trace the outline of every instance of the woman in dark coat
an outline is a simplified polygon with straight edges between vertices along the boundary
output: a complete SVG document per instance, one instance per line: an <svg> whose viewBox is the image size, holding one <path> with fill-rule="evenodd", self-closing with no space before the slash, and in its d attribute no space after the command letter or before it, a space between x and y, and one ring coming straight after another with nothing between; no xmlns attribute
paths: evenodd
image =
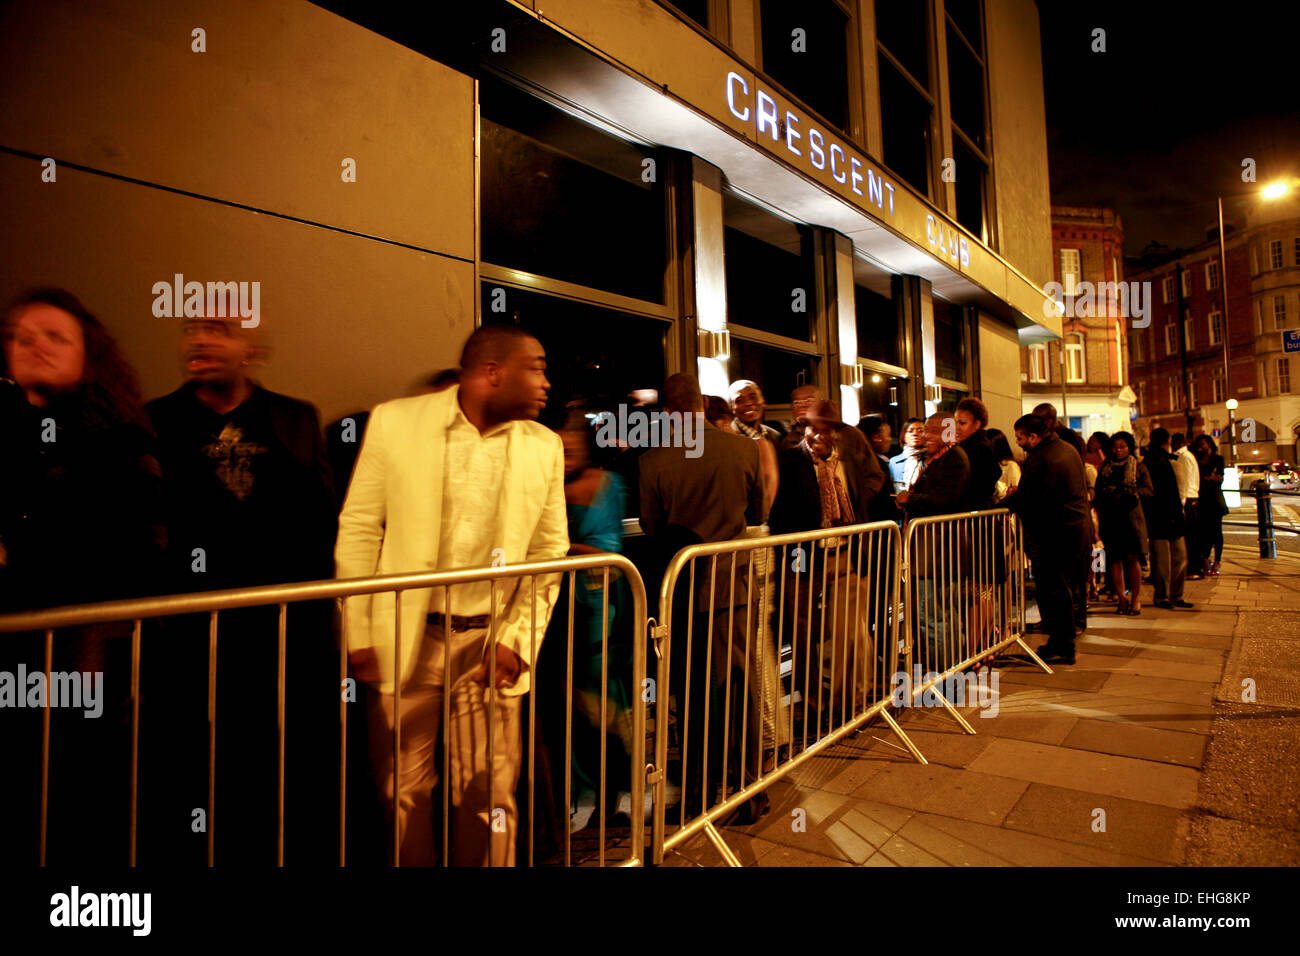
<svg viewBox="0 0 1300 956"><path fill-rule="evenodd" d="M1200 468L1200 482L1197 511L1199 530L1197 537L1197 553L1191 564L1200 574L1218 576L1223 547L1222 520L1228 510L1222 489L1225 465L1223 457L1218 454L1216 444L1209 435L1201 434L1194 439L1192 449Z"/></svg>
<svg viewBox="0 0 1300 956"><path fill-rule="evenodd" d="M1153 493L1151 478L1145 466L1134 454L1135 442L1131 433L1120 431L1111 437L1106 460L1099 471L1095 491L1095 505L1098 511L1101 537L1114 588L1119 598L1118 613L1132 615L1140 614L1141 565L1147 553L1148 535L1141 501Z"/></svg>
<svg viewBox="0 0 1300 956"><path fill-rule="evenodd" d="M0 443L5 449L0 474L0 611L14 611L143 595L155 586L161 575L164 538L159 469L133 371L120 355L110 334L75 296L62 290L42 289L26 294L4 314L0 391ZM125 864L129 752L130 621L61 631L54 634L52 671L77 675L96 699L95 708L52 707L47 862ZM13 825L15 861L36 861L42 709L0 709L0 739L6 740L11 782L0 788L0 814ZM0 670L24 663L29 673L44 669L44 639L39 635L0 635Z"/></svg>

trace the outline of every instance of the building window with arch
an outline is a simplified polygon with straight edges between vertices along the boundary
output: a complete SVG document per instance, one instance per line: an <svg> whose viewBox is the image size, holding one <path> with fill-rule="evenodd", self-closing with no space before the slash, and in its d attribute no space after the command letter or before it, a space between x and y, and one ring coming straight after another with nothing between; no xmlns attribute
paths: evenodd
<svg viewBox="0 0 1300 956"><path fill-rule="evenodd" d="M1065 345L1065 361L1067 382L1074 383L1082 383L1086 381L1084 338L1083 333L1071 333L1066 336Z"/></svg>
<svg viewBox="0 0 1300 956"><path fill-rule="evenodd" d="M1046 343L1036 343L1029 346L1030 382L1043 383L1049 381L1048 348Z"/></svg>

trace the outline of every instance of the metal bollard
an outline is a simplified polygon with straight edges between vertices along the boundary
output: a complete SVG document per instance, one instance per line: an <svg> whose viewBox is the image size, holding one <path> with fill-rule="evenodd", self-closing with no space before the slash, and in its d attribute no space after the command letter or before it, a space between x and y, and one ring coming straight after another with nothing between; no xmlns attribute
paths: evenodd
<svg viewBox="0 0 1300 956"><path fill-rule="evenodd" d="M1276 558L1276 541L1273 531L1271 496L1267 480L1259 480L1254 483L1253 490L1256 499L1259 547L1260 558Z"/></svg>

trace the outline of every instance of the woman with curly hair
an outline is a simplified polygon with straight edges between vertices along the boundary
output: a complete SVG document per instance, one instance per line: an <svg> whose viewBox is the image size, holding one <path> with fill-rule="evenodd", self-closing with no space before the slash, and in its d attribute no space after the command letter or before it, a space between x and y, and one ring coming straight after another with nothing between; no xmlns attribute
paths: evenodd
<svg viewBox="0 0 1300 956"><path fill-rule="evenodd" d="M1141 566L1147 553L1148 536L1141 500L1154 494L1151 478L1145 466L1134 454L1136 444L1132 433L1121 431L1111 436L1106 459L1098 473L1095 490L1095 506L1099 515L1100 535L1105 547L1105 558L1118 599L1118 614L1140 615Z"/></svg>
<svg viewBox="0 0 1300 956"><path fill-rule="evenodd" d="M40 288L23 295L2 317L3 357L0 361L0 441L5 451L0 473L0 612L84 603L145 594L160 580L164 542L160 470L140 402L135 373L120 354L110 333L71 292ZM52 671L78 674L94 704L85 710L52 707L47 862L123 864L127 860L126 809L129 744L129 622L67 629L54 635ZM0 738L8 741L13 780L0 790L0 815L14 823L15 838L24 844L15 859L36 860L40 785L41 709L5 710L0 713ZM42 635L0 636L0 669L24 663L29 674L45 669Z"/></svg>

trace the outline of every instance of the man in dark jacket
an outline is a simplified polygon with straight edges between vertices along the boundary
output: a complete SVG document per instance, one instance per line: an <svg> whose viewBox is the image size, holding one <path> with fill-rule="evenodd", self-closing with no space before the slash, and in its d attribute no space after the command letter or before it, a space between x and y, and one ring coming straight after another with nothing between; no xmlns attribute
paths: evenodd
<svg viewBox="0 0 1300 956"><path fill-rule="evenodd" d="M1179 494L1178 478L1174 470L1175 455L1169 452L1170 434L1165 428L1156 428L1151 433L1147 452L1143 460L1151 477L1154 494L1141 499L1144 512L1152 558L1152 576L1156 606L1163 608L1192 608L1192 604L1182 599L1187 561L1184 513Z"/></svg>
<svg viewBox="0 0 1300 956"><path fill-rule="evenodd" d="M1043 419L1048 429L1054 432L1079 454L1081 461L1087 456L1086 444L1080 434L1058 420L1056 408L1050 403L1041 403L1033 408L1033 414Z"/></svg>
<svg viewBox="0 0 1300 956"><path fill-rule="evenodd" d="M257 331L243 326L234 308L224 314L186 319L181 328L181 355L186 384L145 406L157 435L167 503L169 560L174 590L189 592L331 578L337 521L330 468L317 412L311 404L262 388L250 376L266 353ZM220 860L270 864L276 860L276 817L265 810L266 781L276 778L278 759L276 734L278 669L277 611L274 606L221 612L217 664L217 712L222 714L216 763L216 800L225 826L215 831L215 853ZM152 723L169 781L183 791L148 809L150 819L161 827L163 813L172 815L158 835L160 852L184 854L197 848L201 860L204 841L178 838L193 806L204 806L207 640L208 622L178 620L159 654L144 653L162 678L153 699L160 712ZM330 765L337 769L337 737L330 741L330 713L337 713L337 661L328 602L291 604L287 613L286 652L287 707L286 791L306 794L328 786ZM328 824L328 812L319 801L299 805L287 837L286 859L328 859L315 833Z"/></svg>
<svg viewBox="0 0 1300 956"><path fill-rule="evenodd" d="M787 618L794 651L792 681L804 697L810 720L815 708L836 711L844 689L861 693L868 662L874 659L865 618L871 603L856 569L872 573L871 563L860 554L859 543L836 537L791 547L793 556L786 570ZM783 450L779 456L780 486L768 523L773 534L801 532L870 522L873 499L881 490L884 472L842 436L855 431L842 422L835 404L821 400L804 411L804 439L800 444ZM844 607L865 616L854 627ZM850 598L855 588L862 593Z"/></svg>
<svg viewBox="0 0 1300 956"><path fill-rule="evenodd" d="M1081 458L1040 417L1033 414L1020 417L1014 425L1017 443L1027 452L1019 487L1002 503L1023 520L1026 550L1031 561L1041 615L1048 642L1037 651L1049 663L1073 664L1075 659L1073 597L1074 589L1079 587L1092 541L1086 479Z"/></svg>
<svg viewBox="0 0 1300 956"><path fill-rule="evenodd" d="M923 671L941 673L957 658L955 625L958 614L954 602L943 599L944 588L956 586L959 567L955 548L943 546L946 528L941 524L921 526L911 533L916 555L913 559L912 594L904 598L915 602L915 653ZM951 413L935 413L926 421L926 455L912 485L897 496L896 501L909 522L914 518L952 514L961 511L963 497L970 475L970 462L964 450L958 446L955 423Z"/></svg>
<svg viewBox="0 0 1300 956"><path fill-rule="evenodd" d="M1001 477L1001 469L985 432L989 420L987 408L979 398L967 397L958 402L954 415L958 445L966 454L970 464L970 475L961 498L961 511L979 511L992 509L995 488Z"/></svg>
<svg viewBox="0 0 1300 956"><path fill-rule="evenodd" d="M969 459L966 453L957 443L956 427L952 416L945 413L935 413L926 421L926 453L920 469L912 485L896 497L896 502L910 518L954 513L960 511L971 472Z"/></svg>
<svg viewBox="0 0 1300 956"><path fill-rule="evenodd" d="M763 485L757 442L747 437L722 431L703 420L704 401L696 377L681 372L666 379L661 395L665 412L692 417L691 427L696 429L694 447L675 439L646 451L639 459L640 524L664 566L678 550L691 544L732 540L744 536L747 524L758 525L762 521ZM722 772L724 714L729 705L738 709L748 702L744 701L744 669L748 652L758 653L745 629L749 602L750 552L744 551L716 557L695 560L695 617L687 645L690 568L683 568L671 598L673 641L669 649L670 685L677 702L678 721L688 764L682 771L683 806L689 815L699 811L703 794L704 742L707 728L710 787L718 785ZM749 718L745 743L754 776L758 723ZM723 700L729 650L733 667L741 668L740 678L732 680L732 701ZM741 720L731 721L730 757L741 754ZM707 715L705 705L710 674L708 653L711 634L713 649L713 686ZM748 808L752 817L760 816L765 800L757 800ZM775 648L762 650L773 659ZM665 620L665 609L661 607L659 620Z"/></svg>

